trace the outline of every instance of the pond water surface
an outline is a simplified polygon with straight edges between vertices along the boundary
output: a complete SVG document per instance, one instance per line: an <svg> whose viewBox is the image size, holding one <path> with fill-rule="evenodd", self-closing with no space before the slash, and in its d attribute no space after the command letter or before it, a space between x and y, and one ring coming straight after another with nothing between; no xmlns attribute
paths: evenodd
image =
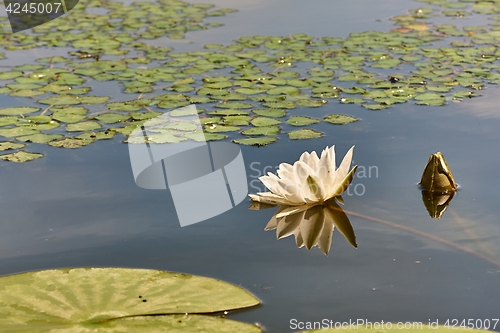
<svg viewBox="0 0 500 333"><path fill-rule="evenodd" d="M375 113L356 105L346 105L333 101L318 109L297 109L292 112L320 117L333 113L345 113L362 119L358 122L342 126L319 123L314 128L325 133L321 139L292 141L283 136L277 143L264 147L241 147L247 170L250 194L262 189L255 180L266 167L273 168L283 162L293 163L305 151L318 151L335 144L338 157L355 144L354 163L368 171L353 180L351 195L344 195L345 209L356 232L358 248L352 248L339 232L334 232L330 254L326 256L316 249L297 248L292 237L276 241L276 231L263 231L276 208L252 212L248 199L227 213L181 229L169 192L146 190L137 187L132 176L127 146L117 140L106 141L76 150L62 149L40 145L38 150L47 156L32 162L17 164L1 161L0 186L1 210L0 235L0 274L59 267L110 266L151 268L210 276L237 284L249 290L263 301L258 308L231 313L228 318L261 324L268 333L292 331L289 320L318 321L325 319L343 321L363 319L375 322L437 321L444 324L447 319L493 319L499 317L500 295L500 239L498 192L499 187L500 89L489 85L482 93L483 97L438 107L425 107L408 103ZM225 27L187 34L192 44L164 41L179 50L199 47L205 43L226 43L243 35L280 35L301 32L316 36L347 36L349 32L390 29L389 17L421 5L411 1L322 1L276 0L239 2L217 1L216 5L237 7L239 12L218 19ZM441 219L432 219L424 207L418 183L429 154L442 151L460 188ZM445 242L451 242L466 250L451 246ZM434 235L433 240L422 233Z"/></svg>

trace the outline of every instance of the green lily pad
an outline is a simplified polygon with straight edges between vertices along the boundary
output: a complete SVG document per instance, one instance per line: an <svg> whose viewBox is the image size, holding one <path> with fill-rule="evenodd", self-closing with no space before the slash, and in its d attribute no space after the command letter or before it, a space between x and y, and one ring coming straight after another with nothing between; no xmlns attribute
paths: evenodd
<svg viewBox="0 0 500 333"><path fill-rule="evenodd" d="M390 105L382 104L362 104L363 107L370 110L381 110L385 109L390 108Z"/></svg>
<svg viewBox="0 0 500 333"><path fill-rule="evenodd" d="M24 136L16 137L16 140L24 142L41 143L45 143L56 140L60 139L65 136L58 134L46 134L40 133L38 134L26 135Z"/></svg>
<svg viewBox="0 0 500 333"><path fill-rule="evenodd" d="M23 76L23 72L17 71L10 71L8 72L0 72L0 80L8 80Z"/></svg>
<svg viewBox="0 0 500 333"><path fill-rule="evenodd" d="M23 118L24 121L26 121L37 124L41 124L48 123L52 121L52 118L49 116L45 115L43 115L38 116L28 116Z"/></svg>
<svg viewBox="0 0 500 333"><path fill-rule="evenodd" d="M300 91L298 88L290 86L281 86L283 87L279 87L267 90L267 94L272 95L294 95L300 93Z"/></svg>
<svg viewBox="0 0 500 333"><path fill-rule="evenodd" d="M90 104L102 104L108 101L110 97L106 96L81 96L79 99L81 103Z"/></svg>
<svg viewBox="0 0 500 333"><path fill-rule="evenodd" d="M277 137L255 137L257 138L252 138L236 139L232 141L235 143L244 145L257 146L264 146L273 143L277 141Z"/></svg>
<svg viewBox="0 0 500 333"><path fill-rule="evenodd" d="M305 126L317 123L321 121L321 120L318 119L305 116L291 116L287 121L288 124L294 126Z"/></svg>
<svg viewBox="0 0 500 333"><path fill-rule="evenodd" d="M296 101L296 105L297 105L305 107L318 107L322 106L328 102L325 100L306 99L300 99Z"/></svg>
<svg viewBox="0 0 500 333"><path fill-rule="evenodd" d="M129 115L126 115L114 113L105 113L95 117L95 118L104 123L109 124L122 122L130 118Z"/></svg>
<svg viewBox="0 0 500 333"><path fill-rule="evenodd" d="M82 120L86 117L87 110L85 108L81 107L70 107L66 108L56 108L50 109L53 111L52 116L53 119L66 123L74 123L78 122Z"/></svg>
<svg viewBox="0 0 500 333"><path fill-rule="evenodd" d="M215 133L206 133L202 131L196 131L194 132L188 132L183 135L183 137L199 142L213 141L222 140L228 138L228 136L226 135Z"/></svg>
<svg viewBox="0 0 500 333"><path fill-rule="evenodd" d="M260 126L262 127L250 128L243 131L242 130L242 134L251 136L256 135L264 135L266 136L275 135L279 134L280 130L280 126Z"/></svg>
<svg viewBox="0 0 500 333"><path fill-rule="evenodd" d="M262 105L270 108L277 109L291 109L295 108L295 104L292 102L264 102L266 103L262 103Z"/></svg>
<svg viewBox="0 0 500 333"><path fill-rule="evenodd" d="M99 140L103 140L112 139L114 136L116 132L114 131L108 130L104 130L106 131L100 131L86 132L82 134L75 137L76 139L89 140L87 141Z"/></svg>
<svg viewBox="0 0 500 333"><path fill-rule="evenodd" d="M251 119L251 117L247 116L226 116L228 117L224 117L224 121L223 121L225 125L242 126L248 126ZM204 124L212 123L216 123L219 121L209 122L205 121Z"/></svg>
<svg viewBox="0 0 500 333"><path fill-rule="evenodd" d="M150 143L160 144L171 143L178 143L186 140L186 138L178 136L173 135L172 133L165 132L163 133L157 133L149 135L148 134L147 141ZM134 138L129 138L129 143L131 139L133 139Z"/></svg>
<svg viewBox="0 0 500 333"><path fill-rule="evenodd" d="M361 98L340 98L340 103L347 104L361 104L365 101Z"/></svg>
<svg viewBox="0 0 500 333"><path fill-rule="evenodd" d="M239 109L252 108L253 106L252 104L240 102L226 102L222 103L219 103L214 106L218 108L233 109Z"/></svg>
<svg viewBox="0 0 500 333"><path fill-rule="evenodd" d="M162 114L162 112L131 112L130 115L134 120L146 120L154 118ZM172 111L173 112L176 110Z"/></svg>
<svg viewBox="0 0 500 333"><path fill-rule="evenodd" d="M92 121L85 121L83 122L67 124L66 129L69 132L86 131L90 131L98 129L102 128L101 127L101 126L98 122Z"/></svg>
<svg viewBox="0 0 500 333"><path fill-rule="evenodd" d="M22 115L35 112L40 110L40 108L34 107L7 107L9 108L4 108L0 109L0 115Z"/></svg>
<svg viewBox="0 0 500 333"><path fill-rule="evenodd" d="M322 137L324 134L321 132L311 129L301 129L299 130L291 131L287 133L290 139L296 140L299 139L309 139Z"/></svg>
<svg viewBox="0 0 500 333"><path fill-rule="evenodd" d="M257 117L251 120L251 125L259 127L260 126L270 126L280 124L282 122L276 119L264 117Z"/></svg>
<svg viewBox="0 0 500 333"><path fill-rule="evenodd" d="M324 118L324 121L332 124L341 125L357 121L361 120L358 118L343 114L330 114Z"/></svg>
<svg viewBox="0 0 500 333"><path fill-rule="evenodd" d="M45 94L45 92L37 90L31 89L22 89L20 90L15 91L11 93L10 92L10 96L19 97L30 97Z"/></svg>
<svg viewBox="0 0 500 333"><path fill-rule="evenodd" d="M226 132L230 132L239 131L240 129L239 127L226 125L220 124L210 124L204 126L204 132L213 133Z"/></svg>
<svg viewBox="0 0 500 333"><path fill-rule="evenodd" d="M265 92L266 91L265 89L253 88L239 88L234 90L236 91L234 92L240 93L246 95L253 95Z"/></svg>
<svg viewBox="0 0 500 333"><path fill-rule="evenodd" d="M58 141L54 141L47 143L51 146L57 147L74 149L75 148L79 148L83 146L85 146L93 142L93 140L88 140L73 138L66 138L66 139Z"/></svg>
<svg viewBox="0 0 500 333"><path fill-rule="evenodd" d="M286 111L282 109L253 109L252 112L258 115L268 117L273 117L278 118L283 117L286 115Z"/></svg>
<svg viewBox="0 0 500 333"><path fill-rule="evenodd" d="M0 130L0 136L9 137L14 137L26 135L38 134L39 130L27 127L13 127L15 128L1 129Z"/></svg>
<svg viewBox="0 0 500 333"><path fill-rule="evenodd" d="M43 157L43 154L26 152L22 150L15 153L3 155L0 155L0 159L7 161L15 162L18 163L25 162L37 159Z"/></svg>
<svg viewBox="0 0 500 333"><path fill-rule="evenodd" d="M83 331L91 324L93 328L105 332L125 331L130 332L150 332L167 331L172 332L197 331L207 325L221 325L220 330L215 327L204 332L261 332L256 326L246 324L236 325L233 321L221 322L213 319L218 317L207 316L208 322L198 316L193 316L194 323L190 322L191 318L178 313L205 313L218 312L255 306L261 302L242 288L214 279L184 274L153 270L120 268L75 268L71 269L58 269L25 273L0 277L0 297L1 301L0 324L4 327L14 326L24 332L40 332L40 321L44 322L43 327L50 330ZM175 317L165 316L150 316L175 314ZM43 303L43 309L38 305Z"/></svg>
<svg viewBox="0 0 500 333"><path fill-rule="evenodd" d="M422 93L424 94L420 94L413 98L416 100L424 101L427 100L438 100L443 98L443 96L439 94L435 93Z"/></svg>
<svg viewBox="0 0 500 333"><path fill-rule="evenodd" d="M18 120L18 118L16 117L0 117L0 127L3 126L14 124L16 124Z"/></svg>
<svg viewBox="0 0 500 333"><path fill-rule="evenodd" d="M238 110L232 110L226 109L228 110L217 110L210 112L208 112L209 115L224 116L236 116L247 115L249 114L248 111Z"/></svg>
<svg viewBox="0 0 500 333"><path fill-rule="evenodd" d="M15 143L7 141L8 142L0 142L0 151L11 150L23 148L27 145L23 144Z"/></svg>
<svg viewBox="0 0 500 333"><path fill-rule="evenodd" d="M80 97L71 95L59 95L61 96L56 96L50 97L43 99L38 100L39 103L53 105L71 105L78 104L82 103Z"/></svg>

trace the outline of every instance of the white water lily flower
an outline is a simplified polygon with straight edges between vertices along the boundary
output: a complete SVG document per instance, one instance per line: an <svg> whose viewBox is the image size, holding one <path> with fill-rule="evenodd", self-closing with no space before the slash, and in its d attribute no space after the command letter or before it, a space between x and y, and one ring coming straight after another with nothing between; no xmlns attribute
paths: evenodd
<svg viewBox="0 0 500 333"><path fill-rule="evenodd" d="M306 209L314 205L321 204L343 193L352 181L357 165L349 171L353 153L354 146L347 152L337 170L336 168L334 146L323 150L319 158L315 151L311 153L305 152L300 156L302 157L292 165L285 163L280 164L276 175L270 172L266 175L259 178L270 192L266 192L249 195L253 201L269 204L277 205L294 206L287 209L280 214L284 216Z"/></svg>

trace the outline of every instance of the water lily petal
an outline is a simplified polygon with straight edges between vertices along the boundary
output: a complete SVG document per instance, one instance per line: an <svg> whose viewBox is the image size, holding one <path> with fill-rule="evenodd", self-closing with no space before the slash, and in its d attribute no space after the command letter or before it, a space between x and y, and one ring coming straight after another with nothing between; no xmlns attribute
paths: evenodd
<svg viewBox="0 0 500 333"><path fill-rule="evenodd" d="M349 168L351 164L354 146L352 146L346 154L343 159L339 167L336 171L336 177L333 188L335 193L337 193L336 195L338 195L342 193L346 188L339 193L338 194L339 187L344 181L346 177L349 172Z"/></svg>
<svg viewBox="0 0 500 333"><path fill-rule="evenodd" d="M296 182L287 180L280 180L277 182L280 187L280 192L285 199L290 203L287 204L291 205L295 205L304 204L305 200L301 193L300 184Z"/></svg>
<svg viewBox="0 0 500 333"><path fill-rule="evenodd" d="M340 184L339 183L336 190L333 194L332 197L335 197L340 195L341 194L345 191L352 181L356 170L357 168L357 164L349 173ZM330 199L331 197L330 198L327 199Z"/></svg>
<svg viewBox="0 0 500 333"><path fill-rule="evenodd" d="M257 193L257 195L251 194L249 194L250 198L255 201L267 204L276 205L288 205L288 200L278 195L274 194L270 192L266 192L262 193Z"/></svg>

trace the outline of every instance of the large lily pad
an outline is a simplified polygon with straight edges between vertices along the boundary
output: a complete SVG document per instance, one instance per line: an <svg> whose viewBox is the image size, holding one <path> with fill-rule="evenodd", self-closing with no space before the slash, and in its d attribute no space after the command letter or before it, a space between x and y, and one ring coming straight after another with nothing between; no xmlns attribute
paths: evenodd
<svg viewBox="0 0 500 333"><path fill-rule="evenodd" d="M104 332L160 332L157 330L173 332L219 332L215 326L212 330L199 330L221 324L222 332L231 332L227 329L235 329L239 332L260 332L255 326L226 322L196 317L188 317L177 314L199 313L210 313L250 307L259 304L259 300L242 288L211 278L155 270L118 268L75 268L71 269L58 269L25 273L0 277L0 326L12 331L33 332L88 332L96 330ZM167 315L176 314L176 318L150 315ZM172 331L165 328L175 326Z"/></svg>
<svg viewBox="0 0 500 333"><path fill-rule="evenodd" d="M323 133L312 129L301 129L299 130L291 131L287 133L290 139L294 140L303 139L307 139L318 138L324 135Z"/></svg>
<svg viewBox="0 0 500 333"><path fill-rule="evenodd" d="M0 159L13 162L20 163L29 161L43 157L43 154L26 152L22 150L15 153L3 155L0 155ZM0 326L1 324L1 317L0 319Z"/></svg>

